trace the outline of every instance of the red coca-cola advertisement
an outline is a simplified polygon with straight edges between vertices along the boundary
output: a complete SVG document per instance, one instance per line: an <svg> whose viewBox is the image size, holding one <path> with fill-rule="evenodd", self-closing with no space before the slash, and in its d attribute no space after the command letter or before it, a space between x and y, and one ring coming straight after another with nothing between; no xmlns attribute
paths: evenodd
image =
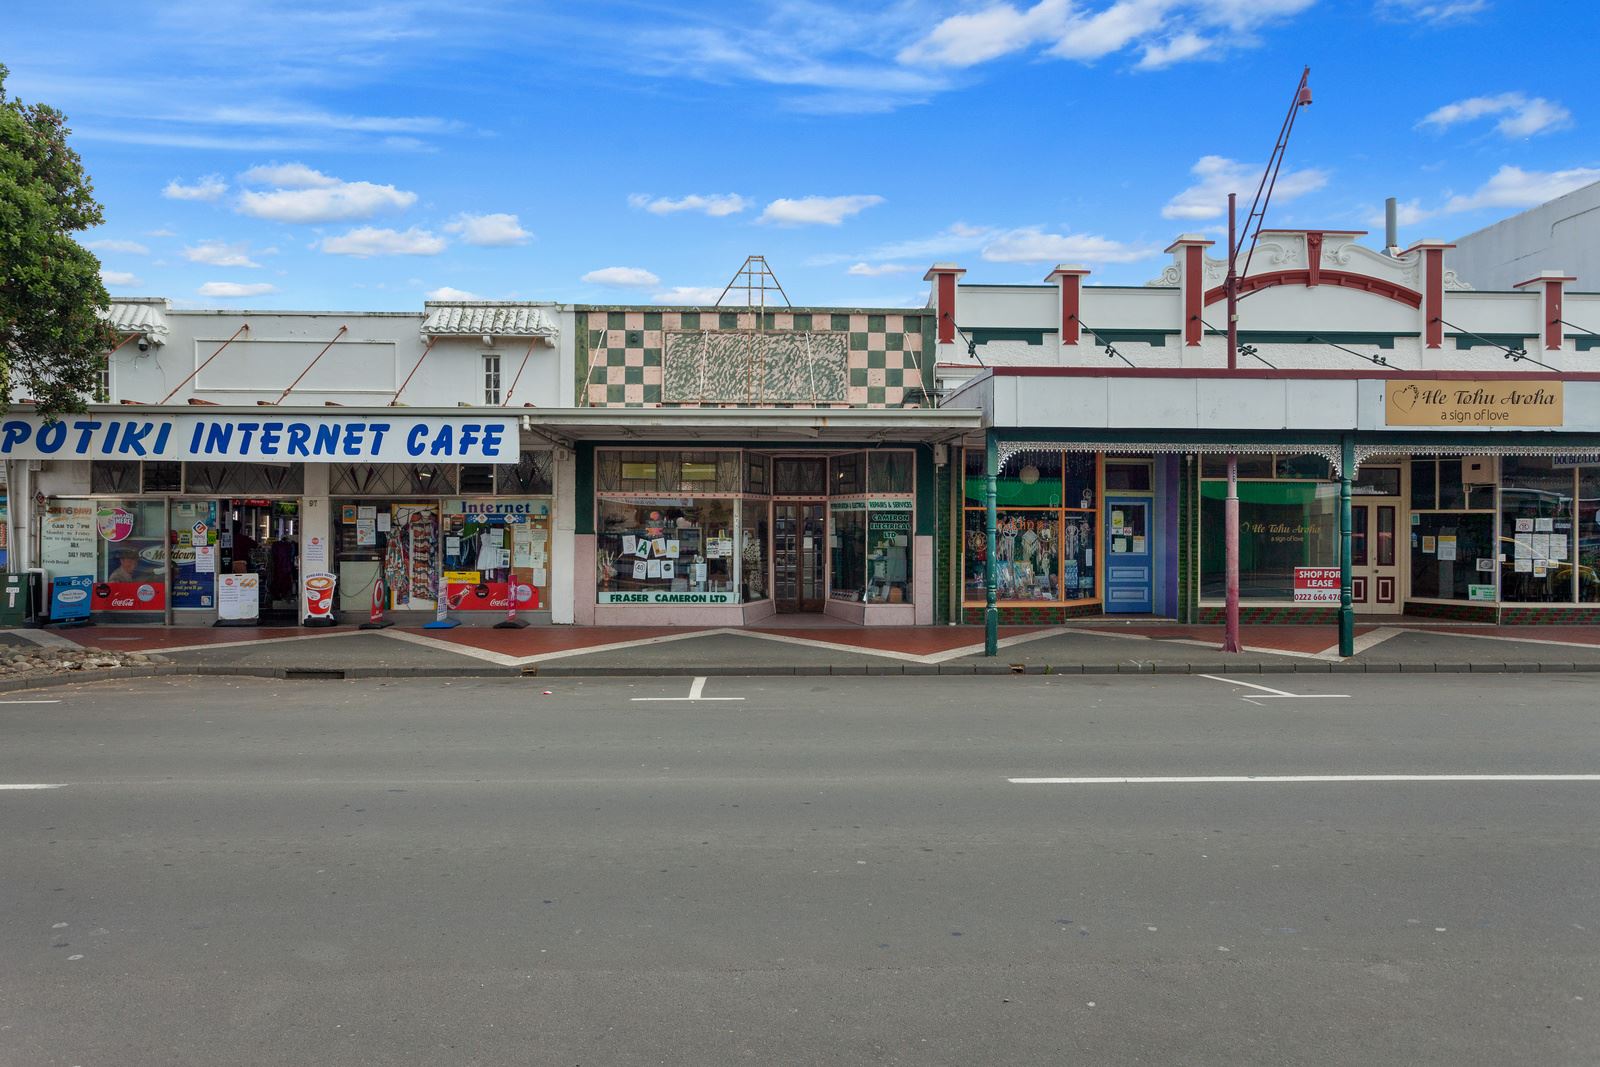
<svg viewBox="0 0 1600 1067"><path fill-rule="evenodd" d="M166 603L164 584L159 582L101 582L93 586L91 605L93 611L164 611Z"/></svg>
<svg viewBox="0 0 1600 1067"><path fill-rule="evenodd" d="M492 611L505 612L509 605L509 597L512 584L503 580L473 584L450 582L447 586L449 604L452 610L465 611ZM538 589L520 581L516 585L517 594L516 609L520 611L539 611Z"/></svg>

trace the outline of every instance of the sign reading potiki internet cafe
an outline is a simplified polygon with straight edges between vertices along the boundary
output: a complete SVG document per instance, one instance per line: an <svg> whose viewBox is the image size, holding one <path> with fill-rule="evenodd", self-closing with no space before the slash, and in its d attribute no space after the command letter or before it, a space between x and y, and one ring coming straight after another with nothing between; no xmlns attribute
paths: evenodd
<svg viewBox="0 0 1600 1067"><path fill-rule="evenodd" d="M13 415L0 420L0 458L31 459L127 459L311 462L515 462L519 452L519 428L516 418L488 416L432 417L294 414L230 415L226 414L137 416L91 413L48 422L35 415Z"/></svg>
<svg viewBox="0 0 1600 1067"><path fill-rule="evenodd" d="M1386 425L1392 426L1523 427L1558 427L1564 424L1564 383L1559 381L1530 382L1499 380L1438 380L1423 382L1390 381L1386 387L1385 408Z"/></svg>

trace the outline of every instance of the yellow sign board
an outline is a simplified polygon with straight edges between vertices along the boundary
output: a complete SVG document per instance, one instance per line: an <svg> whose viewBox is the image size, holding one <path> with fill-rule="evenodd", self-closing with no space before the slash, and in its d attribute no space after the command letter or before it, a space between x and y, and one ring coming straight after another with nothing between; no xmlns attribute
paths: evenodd
<svg viewBox="0 0 1600 1067"><path fill-rule="evenodd" d="M1564 424L1563 382L1531 382L1500 380L1433 380L1425 382L1392 381L1387 384L1385 402L1386 426L1556 427Z"/></svg>

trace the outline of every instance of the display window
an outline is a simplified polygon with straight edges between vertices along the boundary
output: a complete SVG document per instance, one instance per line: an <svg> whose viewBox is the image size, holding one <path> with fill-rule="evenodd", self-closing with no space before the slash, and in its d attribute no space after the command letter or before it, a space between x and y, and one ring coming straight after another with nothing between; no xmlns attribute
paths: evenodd
<svg viewBox="0 0 1600 1067"><path fill-rule="evenodd" d="M596 562L599 604L734 604L739 602L736 516L741 502L731 499L658 498L599 499L597 510ZM747 583L746 594L753 592Z"/></svg>
<svg viewBox="0 0 1600 1067"><path fill-rule="evenodd" d="M1493 602L1496 598L1496 574L1501 546L1496 543L1495 489L1493 460L1472 460L1464 475L1464 462L1460 457L1431 458L1410 460L1410 512L1408 546L1411 597L1426 600L1473 602Z"/></svg>
<svg viewBox="0 0 1600 1067"><path fill-rule="evenodd" d="M215 501L172 501L168 534L170 563L172 568L171 589L172 606L176 609L213 609L215 605L218 550L217 505Z"/></svg>
<svg viewBox="0 0 1600 1067"><path fill-rule="evenodd" d="M1600 466L1584 466L1579 469L1577 508L1576 513L1577 530L1578 598L1581 603L1600 603Z"/></svg>
<svg viewBox="0 0 1600 1067"><path fill-rule="evenodd" d="M1550 457L1505 457L1500 464L1500 510L1499 543L1500 599L1505 602L1536 603L1567 603L1598 598L1600 589L1592 561L1585 566L1578 528L1579 468L1558 464ZM1591 531L1589 554L1593 559L1593 500L1589 502Z"/></svg>
<svg viewBox="0 0 1600 1067"><path fill-rule="evenodd" d="M391 501L363 499L334 501L334 541L338 581L337 594L341 610L364 612L370 608L375 583L383 581L385 606L390 610L434 611L437 606L441 508L437 501Z"/></svg>
<svg viewBox="0 0 1600 1067"><path fill-rule="evenodd" d="M91 607L93 611L140 612L164 611L166 604L167 526L164 500L112 499L52 499L46 502L40 525L40 559L49 578L93 576Z"/></svg>
<svg viewBox="0 0 1600 1067"><path fill-rule="evenodd" d="M1241 600L1293 602L1296 568L1340 566L1340 484L1327 478L1330 466L1324 457L1276 456L1239 457L1239 594ZM1200 537L1201 597L1220 600L1226 596L1226 545L1224 536L1227 483L1225 479L1202 479ZM1202 460L1202 472L1226 471L1226 461ZM1245 470L1267 477L1244 478ZM1320 475L1314 479L1300 477L1305 474Z"/></svg>
<svg viewBox="0 0 1600 1067"><path fill-rule="evenodd" d="M1018 604L1077 603L1095 600L1098 595L1100 458L1096 454L1032 450L1009 457L997 477L996 548L996 600ZM965 499L962 560L964 602L971 606L986 602L988 540L984 498L986 487L982 449L968 449L965 460Z"/></svg>
<svg viewBox="0 0 1600 1067"><path fill-rule="evenodd" d="M545 611L549 605L549 583L551 512L548 500L502 498L490 500L451 500L444 502L443 535L444 584L450 608L463 611L507 611L513 604L518 611Z"/></svg>

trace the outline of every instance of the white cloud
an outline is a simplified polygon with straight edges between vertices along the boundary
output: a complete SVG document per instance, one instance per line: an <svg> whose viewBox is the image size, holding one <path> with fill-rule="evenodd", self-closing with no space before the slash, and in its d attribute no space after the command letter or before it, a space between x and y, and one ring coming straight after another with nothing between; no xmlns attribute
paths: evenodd
<svg viewBox="0 0 1600 1067"><path fill-rule="evenodd" d="M816 224L838 226L846 219L868 208L884 202L884 198L876 195L848 195L832 197L812 196L794 199L782 198L771 201L757 221L787 226L808 225Z"/></svg>
<svg viewBox="0 0 1600 1067"><path fill-rule="evenodd" d="M219 175L207 175L190 184L185 184L176 179L171 180L162 191L162 195L169 199L189 201L216 201L227 191L227 182Z"/></svg>
<svg viewBox="0 0 1600 1067"><path fill-rule="evenodd" d="M722 287L675 286L652 294L652 301L659 304L670 304L692 306L714 306L725 291ZM744 294L740 292L729 292L729 303L742 303Z"/></svg>
<svg viewBox="0 0 1600 1067"><path fill-rule="evenodd" d="M287 179L287 183L265 191L243 191L240 196L236 210L253 217L288 223L316 223L365 219L384 212L403 210L416 202L417 194L388 185L361 181L349 182L330 177L301 164L277 164L246 171L246 179L255 182Z"/></svg>
<svg viewBox="0 0 1600 1067"><path fill-rule="evenodd" d="M1198 181L1172 198L1162 209L1163 217L1173 219L1209 219L1223 216L1226 211L1227 193L1239 192L1241 199L1253 193L1260 180L1262 169L1260 165L1243 163L1220 156L1209 155L1201 158L1191 169ZM1327 184L1327 172L1313 168L1280 171L1273 193L1274 202L1283 203L1319 189ZM1242 206L1248 210L1248 202Z"/></svg>
<svg viewBox="0 0 1600 1067"><path fill-rule="evenodd" d="M193 262L226 267L258 268L260 265L249 258L248 242L229 244L219 241L203 241L196 245L186 247L182 250L185 258Z"/></svg>
<svg viewBox="0 0 1600 1067"><path fill-rule="evenodd" d="M1094 235L1045 233L1039 227L1024 227L1006 232L984 246L981 253L984 260L994 262L1047 263L1119 263L1132 262L1148 258L1160 250L1154 246L1136 246Z"/></svg>
<svg viewBox="0 0 1600 1067"><path fill-rule="evenodd" d="M638 288L652 288L660 285L660 278L655 274L643 268L618 266L597 269L584 274L581 280L587 283L615 287Z"/></svg>
<svg viewBox="0 0 1600 1067"><path fill-rule="evenodd" d="M129 287L143 285L142 281L131 272L100 270L99 275L104 285Z"/></svg>
<svg viewBox="0 0 1600 1067"><path fill-rule="evenodd" d="M249 184L301 189L306 188L327 188L341 184L339 179L326 175L302 163L294 163L262 165L247 170L239 176L241 181Z"/></svg>
<svg viewBox="0 0 1600 1067"><path fill-rule="evenodd" d="M751 203L745 198L737 194L692 194L676 199L639 194L629 195L628 202L631 207L659 215L690 211L699 212L712 217L724 217L744 211Z"/></svg>
<svg viewBox="0 0 1600 1067"><path fill-rule="evenodd" d="M425 292L425 299L433 301L466 301L483 299L477 294L469 291L447 286L442 286Z"/></svg>
<svg viewBox="0 0 1600 1067"><path fill-rule="evenodd" d="M1507 92L1497 95L1468 98L1445 105L1428 114L1417 124L1443 130L1455 125L1490 116L1502 115L1495 128L1507 138L1526 137L1558 129L1568 124L1571 117L1570 112L1561 104L1538 97L1531 98L1520 92Z"/></svg>
<svg viewBox="0 0 1600 1067"><path fill-rule="evenodd" d="M1524 208L1538 205L1600 180L1600 169L1582 167L1550 172L1525 171L1518 167L1508 165L1502 167L1486 182L1471 194L1452 196L1441 210L1446 214L1488 207L1505 207Z"/></svg>
<svg viewBox="0 0 1600 1067"><path fill-rule="evenodd" d="M522 228L517 215L505 213L477 215L464 213L443 227L445 231L459 235L465 244L483 247L501 247L525 244L533 235Z"/></svg>
<svg viewBox="0 0 1600 1067"><path fill-rule="evenodd" d="M880 260L901 259L919 260L937 256L978 249L1001 231L993 227L975 226L958 221L943 231L928 237L908 239L881 245L867 253L863 258Z"/></svg>
<svg viewBox="0 0 1600 1067"><path fill-rule="evenodd" d="M1006 3L994 4L979 11L953 15L943 20L921 40L901 50L896 58L904 65L929 64L941 66L966 67L991 60L1060 34L1065 30L1068 15L1072 10L1071 0L1042 0L1024 12Z"/></svg>
<svg viewBox="0 0 1600 1067"><path fill-rule="evenodd" d="M261 295L277 291L275 285L265 283L206 282L196 290L199 296L226 298L241 298Z"/></svg>
<svg viewBox="0 0 1600 1067"><path fill-rule="evenodd" d="M1261 43L1255 32L1268 24L1300 13L1316 0L1117 0L1096 9L1068 0L1041 0L1023 9L1004 2L947 17L915 43L899 51L900 63L964 68L1044 44L1048 55L1088 63L1133 47L1141 50L1140 69L1155 69L1186 60L1210 57L1225 47L1253 46Z"/></svg>
<svg viewBox="0 0 1600 1067"><path fill-rule="evenodd" d="M919 268L905 264L890 263L870 264L866 262L857 262L847 269L849 275L865 277L882 277L912 271Z"/></svg>
<svg viewBox="0 0 1600 1067"><path fill-rule="evenodd" d="M84 242L84 247L95 251L121 253L136 255L148 255L150 250L147 246L134 241L119 239L101 239Z"/></svg>
<svg viewBox="0 0 1600 1067"><path fill-rule="evenodd" d="M319 246L323 252L364 258L376 255L437 255L447 247L447 241L431 232L414 227L401 231L386 228L358 227L342 235L325 238Z"/></svg>
<svg viewBox="0 0 1600 1067"><path fill-rule="evenodd" d="M176 232L163 228L147 231L145 232L145 236L156 238L165 238L176 237Z"/></svg>
<svg viewBox="0 0 1600 1067"><path fill-rule="evenodd" d="M1401 21L1417 21L1441 24L1465 20L1489 8L1489 0L1378 0L1376 10L1379 15Z"/></svg>
<svg viewBox="0 0 1600 1067"><path fill-rule="evenodd" d="M1184 32L1164 42L1152 42L1146 45L1137 67L1146 70L1160 69L1178 62L1198 58L1212 51L1217 45L1216 41L1191 32Z"/></svg>

